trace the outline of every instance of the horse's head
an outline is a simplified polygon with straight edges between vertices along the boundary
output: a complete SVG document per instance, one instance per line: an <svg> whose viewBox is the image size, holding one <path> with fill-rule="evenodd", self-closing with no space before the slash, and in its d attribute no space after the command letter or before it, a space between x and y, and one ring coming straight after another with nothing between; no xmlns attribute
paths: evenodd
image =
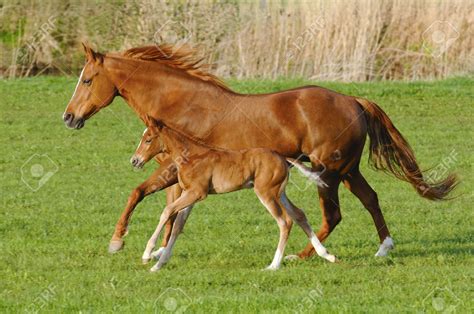
<svg viewBox="0 0 474 314"><path fill-rule="evenodd" d="M111 103L117 94L117 88L107 76L103 64L105 55L94 51L83 42L83 46L86 54L87 60L79 78L76 88L63 116L64 121L67 127L77 129L81 129L84 125L85 121L97 112Z"/></svg>
<svg viewBox="0 0 474 314"><path fill-rule="evenodd" d="M150 160L158 154L164 152L164 146L163 141L161 136L161 131L164 125L160 122L147 115L144 119L144 121L147 126L144 132L140 143L130 161L134 167L141 168L144 164Z"/></svg>

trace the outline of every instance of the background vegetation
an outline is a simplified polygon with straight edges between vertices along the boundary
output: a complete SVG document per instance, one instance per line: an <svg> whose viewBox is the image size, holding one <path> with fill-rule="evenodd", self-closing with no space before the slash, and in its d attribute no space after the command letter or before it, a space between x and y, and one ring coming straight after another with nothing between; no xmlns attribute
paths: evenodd
<svg viewBox="0 0 474 314"><path fill-rule="evenodd" d="M134 46L151 44L165 41L180 44L185 42L197 48L206 61L215 65L214 74L226 77L250 77L255 78L302 77L321 80L362 81L378 79L427 79L474 73L474 2L470 0L326 0L247 1L225 0L221 1L89 0L66 1L62 0L0 0L0 73L5 77L27 76L48 73L77 74L83 63L80 41L86 40L101 51L120 50Z"/></svg>

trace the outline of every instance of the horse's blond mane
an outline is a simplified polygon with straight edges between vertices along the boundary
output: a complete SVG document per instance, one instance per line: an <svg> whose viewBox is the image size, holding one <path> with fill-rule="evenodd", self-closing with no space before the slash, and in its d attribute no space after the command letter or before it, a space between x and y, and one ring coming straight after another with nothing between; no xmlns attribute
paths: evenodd
<svg viewBox="0 0 474 314"><path fill-rule="evenodd" d="M210 82L228 91L232 91L223 81L214 75L205 70L210 66L207 64L203 63L203 58L196 57L196 51L188 46L182 46L178 47L168 44L162 44L158 45L131 48L123 52L123 56L130 58L148 61L161 62L175 68L186 71L187 73L204 81Z"/></svg>

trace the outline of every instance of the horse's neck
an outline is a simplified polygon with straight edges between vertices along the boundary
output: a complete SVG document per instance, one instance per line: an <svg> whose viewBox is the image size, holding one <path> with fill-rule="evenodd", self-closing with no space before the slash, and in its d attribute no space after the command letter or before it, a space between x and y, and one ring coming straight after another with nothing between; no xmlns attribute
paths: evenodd
<svg viewBox="0 0 474 314"><path fill-rule="evenodd" d="M111 56L105 59L104 65L110 77L122 96L132 109L140 116L147 114L164 121L172 121L174 125L192 134L201 135L199 130L191 129L200 127L188 124L186 118L190 113L199 120L201 125L215 125L220 121L215 113L225 114L226 110L231 110L233 106L223 106L220 101L202 103L203 97L207 99L217 99L221 97L232 97L230 92L226 91L212 83L193 78L177 69L171 68L158 62L149 62Z"/></svg>
<svg viewBox="0 0 474 314"><path fill-rule="evenodd" d="M179 158L183 158L197 154L201 154L210 150L210 148L204 146L191 139L186 137L178 132L167 127L164 127L161 132L164 145L174 161Z"/></svg>

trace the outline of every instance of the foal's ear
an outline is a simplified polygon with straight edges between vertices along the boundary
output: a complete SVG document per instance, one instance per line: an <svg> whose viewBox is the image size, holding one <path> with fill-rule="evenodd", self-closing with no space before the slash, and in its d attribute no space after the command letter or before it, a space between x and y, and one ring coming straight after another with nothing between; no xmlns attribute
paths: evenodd
<svg viewBox="0 0 474 314"><path fill-rule="evenodd" d="M158 120L147 114L145 116L144 114L143 120L145 123L147 127L153 128L153 127L158 129L160 130L163 128L164 124L161 120Z"/></svg>
<svg viewBox="0 0 474 314"><path fill-rule="evenodd" d="M98 61L101 63L103 60L103 54L94 51L87 43L83 42L82 41L82 45L88 61L92 61L93 62Z"/></svg>
<svg viewBox="0 0 474 314"><path fill-rule="evenodd" d="M142 118L144 122L147 127L153 127L155 125L154 120L150 115L147 114L142 117Z"/></svg>

